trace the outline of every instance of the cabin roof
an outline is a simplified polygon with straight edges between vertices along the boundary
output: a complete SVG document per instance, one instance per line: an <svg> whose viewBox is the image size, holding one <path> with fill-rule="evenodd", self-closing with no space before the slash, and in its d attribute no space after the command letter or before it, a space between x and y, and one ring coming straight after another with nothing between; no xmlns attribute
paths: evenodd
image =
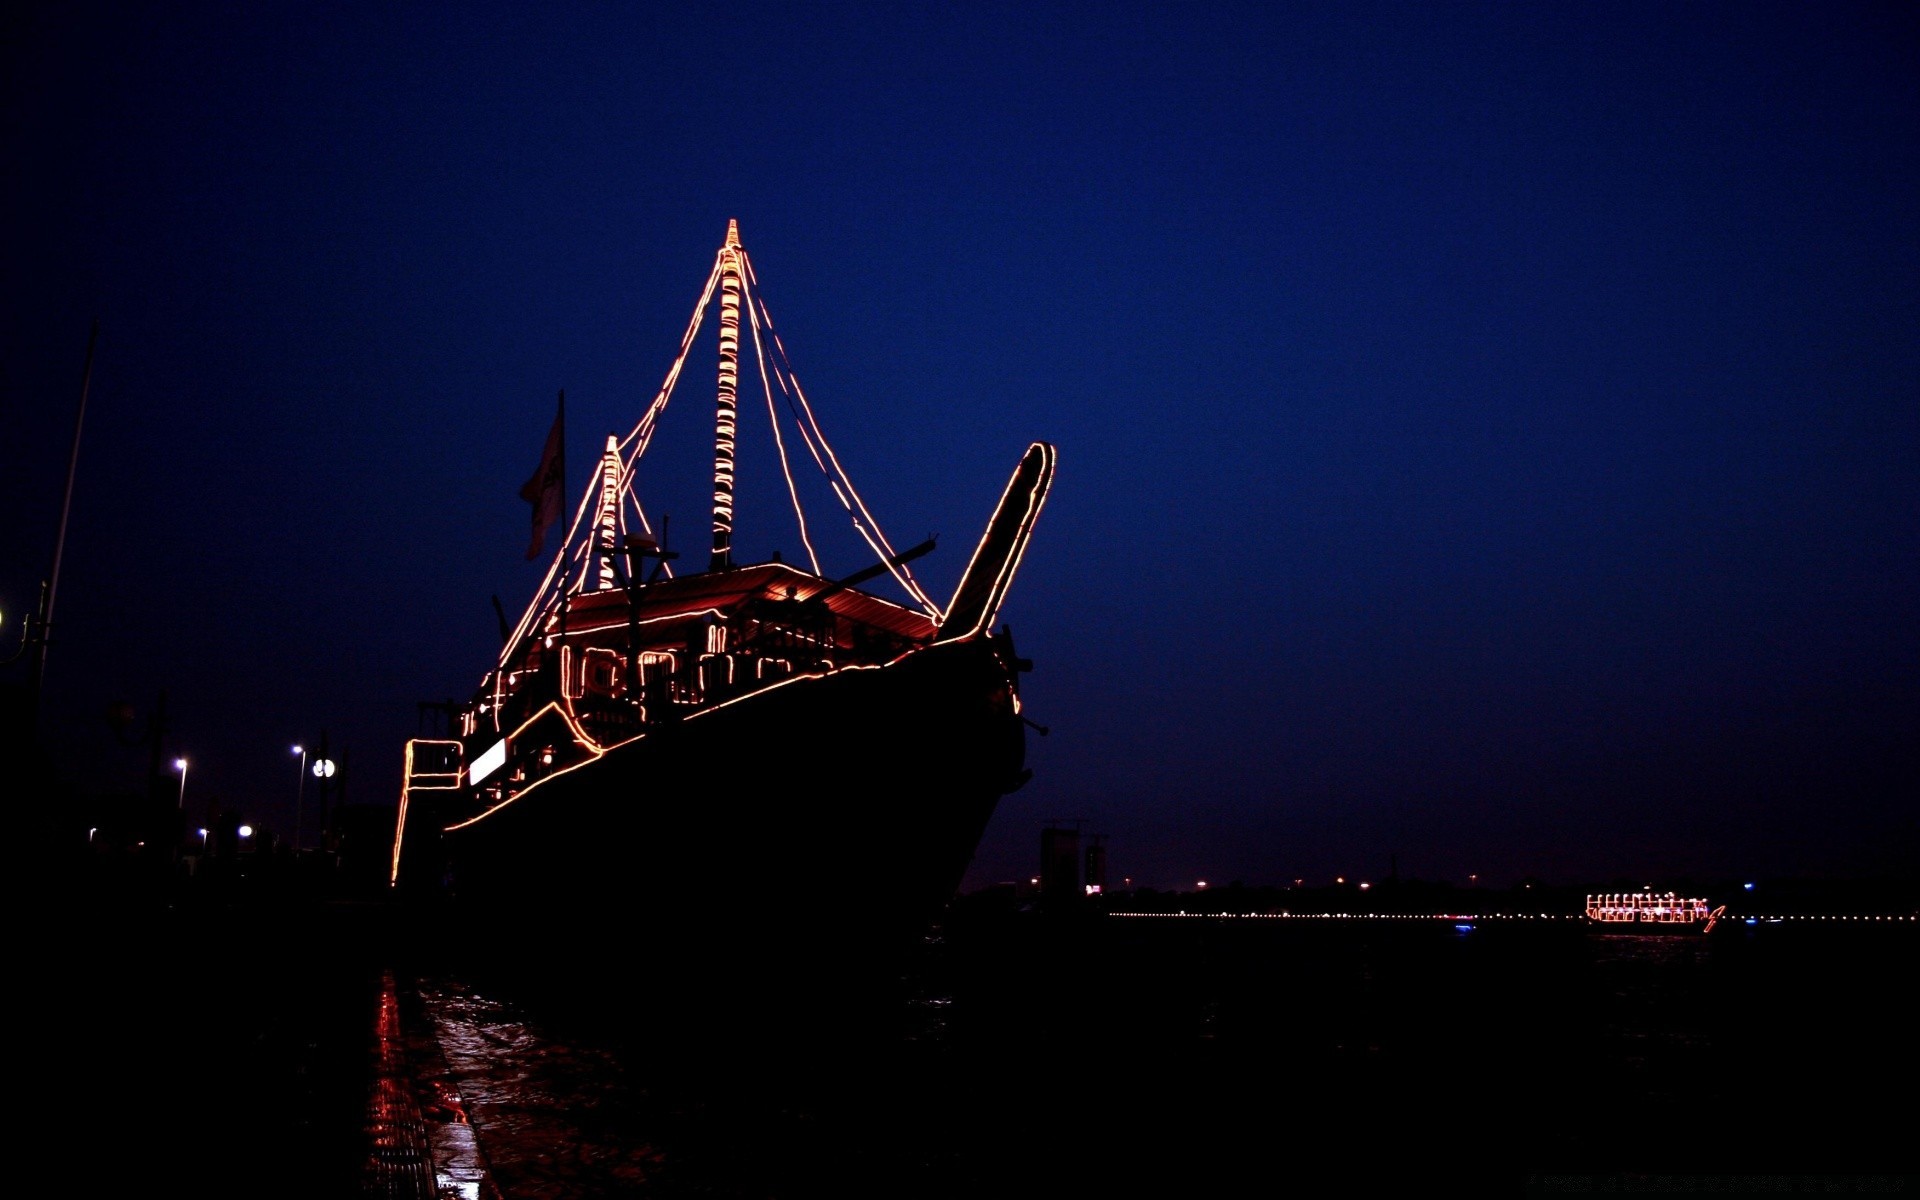
<svg viewBox="0 0 1920 1200"><path fill-rule="evenodd" d="M683 576L641 585L635 592L635 617L644 622L715 609L730 613L755 600L787 600L789 587L795 600L806 600L825 592L824 603L836 615L913 639L930 639L938 626L925 614L849 587L831 591L832 581L783 563L766 563L734 569ZM619 588L573 595L568 603L568 621L627 621L627 592Z"/></svg>

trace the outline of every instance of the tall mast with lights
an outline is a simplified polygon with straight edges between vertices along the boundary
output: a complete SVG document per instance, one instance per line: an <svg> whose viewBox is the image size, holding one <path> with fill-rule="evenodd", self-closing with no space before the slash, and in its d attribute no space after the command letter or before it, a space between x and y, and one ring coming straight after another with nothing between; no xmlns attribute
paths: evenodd
<svg viewBox="0 0 1920 1200"><path fill-rule="evenodd" d="M596 590L609 590L616 586L613 555L619 550L621 482L622 463L617 435L609 434L600 466L601 494L595 525L597 571Z"/></svg>
<svg viewBox="0 0 1920 1200"><path fill-rule="evenodd" d="M709 571L730 569L737 418L737 394L741 284L741 254L737 220L730 220L725 244L721 253L721 300L719 344L718 398L716 420L713 525L713 541Z"/></svg>

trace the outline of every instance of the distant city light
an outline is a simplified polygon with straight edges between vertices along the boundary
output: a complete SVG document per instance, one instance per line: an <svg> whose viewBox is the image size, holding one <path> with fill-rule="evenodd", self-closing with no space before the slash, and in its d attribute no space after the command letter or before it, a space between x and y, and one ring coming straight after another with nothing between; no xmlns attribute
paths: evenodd
<svg viewBox="0 0 1920 1200"><path fill-rule="evenodd" d="M1200 889L1204 889L1208 886L1207 881L1203 880L1197 881L1197 887Z"/></svg>
<svg viewBox="0 0 1920 1200"><path fill-rule="evenodd" d="M237 834L242 838L248 838L252 836L254 832L253 826L247 824L243 824L238 827Z"/></svg>
<svg viewBox="0 0 1920 1200"><path fill-rule="evenodd" d="M1751 882L1747 882L1743 884L1743 890L1752 891L1756 885Z"/></svg>
<svg viewBox="0 0 1920 1200"><path fill-rule="evenodd" d="M1358 884L1359 888L1363 890L1370 888L1372 884L1363 881Z"/></svg>

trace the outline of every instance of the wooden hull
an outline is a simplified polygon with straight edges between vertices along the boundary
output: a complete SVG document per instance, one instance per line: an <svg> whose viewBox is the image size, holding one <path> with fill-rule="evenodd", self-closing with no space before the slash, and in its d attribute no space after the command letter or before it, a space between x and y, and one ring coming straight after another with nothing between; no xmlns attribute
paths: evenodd
<svg viewBox="0 0 1920 1200"><path fill-rule="evenodd" d="M1640 936L1701 936L1708 931L1709 921L1673 922L1635 921L1601 921L1584 917L1584 925L1591 932L1605 934L1616 934Z"/></svg>
<svg viewBox="0 0 1920 1200"><path fill-rule="evenodd" d="M482 820L444 833L409 854L408 872L435 871L470 938L572 959L617 957L678 988L699 980L724 991L765 973L876 968L922 933L954 893L1000 797L1024 783L1025 727L1015 709L1013 664L999 639L977 638L927 647L887 666L794 681L653 731L589 764L546 781Z"/></svg>

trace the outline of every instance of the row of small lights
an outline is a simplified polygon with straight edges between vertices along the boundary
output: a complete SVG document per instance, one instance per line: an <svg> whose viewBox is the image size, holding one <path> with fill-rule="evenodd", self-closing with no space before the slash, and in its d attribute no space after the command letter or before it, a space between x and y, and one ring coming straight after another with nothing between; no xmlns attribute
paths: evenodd
<svg viewBox="0 0 1920 1200"><path fill-rule="evenodd" d="M1131 917L1206 917L1269 919L1343 919L1350 918L1426 920L1536 919L1532 914L1490 914L1484 916L1461 914L1431 914L1321 913L1317 914L1267 913L1190 913L1182 910L1177 913L1135 912L1115 912L1108 915ZM1774 923L1786 920L1822 921L1920 921L1920 916L1854 915L1780 915L1754 914L1735 919L1751 924L1763 921ZM1554 920L1581 920L1581 915L1541 913L1537 919ZM1207 890L1208 882L1202 879L1196 883L1197 890ZM1369 890L1372 883L1363 881L1357 885L1360 890ZM1745 891L1753 891L1756 885L1750 882L1741 885ZM1344 876L1336 878L1335 884L1345 884L1348 880ZM1305 881L1295 878L1294 885L1299 886ZM1477 882L1477 874L1468 877Z"/></svg>
<svg viewBox="0 0 1920 1200"><path fill-rule="evenodd" d="M1176 917L1191 918L1210 917L1244 919L1369 919L1392 920L1441 920L1456 921L1489 919L1554 920L1579 919L1562 914L1490 914L1484 915L1452 914L1352 913L1323 912L1319 913L1194 913L1181 910L1175 913L1157 912L1112 912L1107 915L1119 917Z"/></svg>
<svg viewBox="0 0 1920 1200"><path fill-rule="evenodd" d="M1107 915L1118 917L1165 918L1282 919L1309 919L1437 920L1450 921L1513 920L1549 920L1576 921L1584 918L1571 914L1410 914L1376 913L1199 913L1182 910L1177 912L1112 912ZM1834 922L1841 921L1866 921L1917 922L1920 917L1915 915L1790 915L1776 916L1756 915L1737 919L1749 922L1810 921Z"/></svg>
<svg viewBox="0 0 1920 1200"><path fill-rule="evenodd" d="M1774 916L1758 914L1741 918L1749 922L1758 921L1776 922L1787 921L1920 921L1920 916L1908 915L1899 916L1881 915L1795 915L1789 914Z"/></svg>

